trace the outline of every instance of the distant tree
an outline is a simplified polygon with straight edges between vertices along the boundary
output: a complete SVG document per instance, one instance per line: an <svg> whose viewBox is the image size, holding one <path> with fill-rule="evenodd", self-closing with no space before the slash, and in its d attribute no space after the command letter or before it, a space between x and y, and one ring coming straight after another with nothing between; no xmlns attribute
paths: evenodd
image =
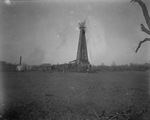
<svg viewBox="0 0 150 120"><path fill-rule="evenodd" d="M102 61L101 66L105 66L105 65Z"/></svg>
<svg viewBox="0 0 150 120"><path fill-rule="evenodd" d="M149 14L147 8L145 4L142 0L132 0L129 2L134 2L135 3L136 2L141 6L143 13L145 19L148 27L147 29L142 23L141 26L141 30L147 34L150 35L150 19ZM137 53L139 49L141 46L141 44L147 41L150 41L150 38L145 38L145 39L139 42L138 46L135 51Z"/></svg>
<svg viewBox="0 0 150 120"><path fill-rule="evenodd" d="M113 67L116 66L116 63L113 61L111 66Z"/></svg>

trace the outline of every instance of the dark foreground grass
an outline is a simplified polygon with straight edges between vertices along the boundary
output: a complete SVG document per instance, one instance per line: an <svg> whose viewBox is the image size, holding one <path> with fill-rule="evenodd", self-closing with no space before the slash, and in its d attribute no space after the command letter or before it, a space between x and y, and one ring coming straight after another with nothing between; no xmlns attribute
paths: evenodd
<svg viewBox="0 0 150 120"><path fill-rule="evenodd" d="M4 104L2 112L2 119L11 120L95 120L100 119L101 115L107 116L131 107L135 114L143 110L147 110L143 115L131 119L138 120L149 120L149 93L149 89L150 85L148 81L150 79L148 72L112 72L86 73L54 73L32 72L11 72L9 73L0 73L3 77L3 87L4 97L3 101Z"/></svg>

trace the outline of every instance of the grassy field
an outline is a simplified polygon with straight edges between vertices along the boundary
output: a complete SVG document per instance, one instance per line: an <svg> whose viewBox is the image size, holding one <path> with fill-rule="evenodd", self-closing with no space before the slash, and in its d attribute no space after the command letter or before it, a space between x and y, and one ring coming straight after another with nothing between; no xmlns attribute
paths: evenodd
<svg viewBox="0 0 150 120"><path fill-rule="evenodd" d="M149 120L150 116L149 107L149 81L149 72L137 72L131 71L129 72L109 72L87 73L55 73L33 72L18 72L0 73L3 77L3 91L4 95L3 104L3 111L0 112L3 113L2 118L8 120L70 120L98 120L103 113L105 117L117 112L125 109L131 107L136 113L144 109L148 110L141 116L137 118L134 118L134 120Z"/></svg>

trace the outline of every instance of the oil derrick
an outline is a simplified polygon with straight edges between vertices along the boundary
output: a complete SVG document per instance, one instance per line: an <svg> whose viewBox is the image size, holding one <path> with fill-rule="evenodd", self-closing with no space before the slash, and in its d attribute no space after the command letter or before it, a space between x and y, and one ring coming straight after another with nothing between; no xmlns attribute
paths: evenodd
<svg viewBox="0 0 150 120"><path fill-rule="evenodd" d="M74 71L84 72L91 71L91 66L88 59L88 54L87 49L86 38L85 34L86 32L85 19L84 21L79 23L79 28L80 30L79 39L77 53L76 60L70 61L69 64L70 67L68 68L70 68Z"/></svg>
<svg viewBox="0 0 150 120"><path fill-rule="evenodd" d="M82 70L87 71L88 70L90 63L89 64L87 49L86 38L85 34L86 30L85 21L81 22L79 24L80 33L79 36L78 48L77 52L76 61L77 64L79 69L83 69L80 71L84 71Z"/></svg>
<svg viewBox="0 0 150 120"><path fill-rule="evenodd" d="M78 46L77 55L76 60L77 64L82 66L87 65L89 65L88 57L87 50L86 39L85 34L86 30L85 21L84 22L80 22L79 25L80 32Z"/></svg>

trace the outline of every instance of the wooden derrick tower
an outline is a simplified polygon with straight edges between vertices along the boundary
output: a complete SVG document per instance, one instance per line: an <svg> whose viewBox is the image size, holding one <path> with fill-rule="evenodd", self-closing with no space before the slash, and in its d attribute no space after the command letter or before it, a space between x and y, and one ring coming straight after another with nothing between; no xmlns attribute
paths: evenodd
<svg viewBox="0 0 150 120"><path fill-rule="evenodd" d="M88 60L87 48L86 39L85 33L86 31L85 21L81 22L80 21L79 26L80 32L78 46L77 55L76 59L76 63L81 66L86 66L90 64Z"/></svg>
<svg viewBox="0 0 150 120"><path fill-rule="evenodd" d="M79 39L77 53L76 60L71 61L70 60L69 65L71 65L73 70L74 71L84 72L91 71L91 66L88 59L88 54L87 49L86 38L85 34L86 30L85 21L79 23L79 28L80 30Z"/></svg>

